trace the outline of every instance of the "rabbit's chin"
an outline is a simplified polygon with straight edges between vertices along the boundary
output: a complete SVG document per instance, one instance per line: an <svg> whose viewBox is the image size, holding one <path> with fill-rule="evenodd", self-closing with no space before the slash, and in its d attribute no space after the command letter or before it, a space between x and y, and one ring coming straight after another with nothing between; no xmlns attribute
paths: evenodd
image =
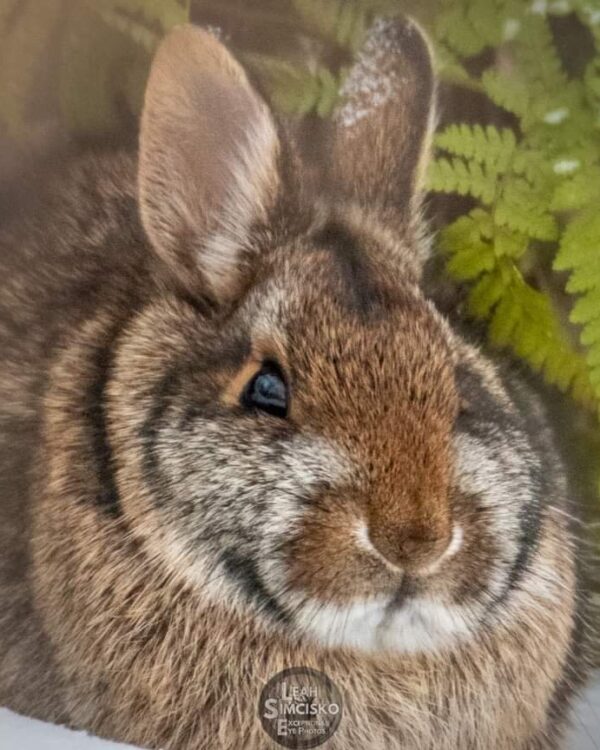
<svg viewBox="0 0 600 750"><path fill-rule="evenodd" d="M457 645L471 636L479 619L471 606L447 605L430 598L421 597L408 600L397 606L388 599L381 598L354 602L344 606L325 604L317 602L307 603L297 618L308 637L329 648L344 647L370 652L391 652L412 654L438 652Z"/></svg>

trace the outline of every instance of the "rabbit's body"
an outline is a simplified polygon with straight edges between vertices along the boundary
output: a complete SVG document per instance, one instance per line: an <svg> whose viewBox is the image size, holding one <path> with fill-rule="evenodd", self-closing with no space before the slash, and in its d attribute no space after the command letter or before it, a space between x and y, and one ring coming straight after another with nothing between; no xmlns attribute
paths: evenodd
<svg viewBox="0 0 600 750"><path fill-rule="evenodd" d="M238 68L216 42L194 30L180 30L161 52L150 82L143 125L139 183L136 155L93 156L69 166L25 227L19 218L1 237L0 350L0 542L0 700L15 709L143 746L186 750L272 746L257 717L261 686L282 668L315 667L331 677L343 695L343 718L328 747L418 750L545 750L558 747L573 682L580 676L577 577L563 473L535 398L503 382L494 365L454 334L417 288L425 247L413 180L421 165L422 136L430 119L423 45L413 27L396 23L378 30L378 47L391 55L379 65L396 86L396 65L404 66L396 103L372 122L357 106L340 114L341 127L383 131L397 109L416 120L396 146L399 162L385 152L385 139L369 141L369 154L339 168L336 200L304 193L267 117ZM189 143L172 114L183 101L202 102L209 91L220 101L209 123L225 144L241 146L227 124L248 119L251 134L235 171L213 164L211 141L200 123L195 157L160 165L151 157ZM247 409L248 387L274 360L285 374L290 396L284 418ZM369 66L368 48L347 89L351 103ZM195 64L208 74L192 85L185 75ZM415 82L424 80L425 106L414 95ZM215 224L210 213L225 205L228 216ZM345 135L331 147L334 155L346 152ZM338 200L344 182L352 183L348 201ZM419 58L406 72L406 48ZM170 107L160 112L160 102L174 91Z"/></svg>

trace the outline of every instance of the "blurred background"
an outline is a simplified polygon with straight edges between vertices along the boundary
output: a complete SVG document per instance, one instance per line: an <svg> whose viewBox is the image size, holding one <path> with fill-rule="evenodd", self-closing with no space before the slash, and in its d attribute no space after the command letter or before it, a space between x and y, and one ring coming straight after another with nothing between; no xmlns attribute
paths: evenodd
<svg viewBox="0 0 600 750"><path fill-rule="evenodd" d="M472 321L475 333L534 380L549 405L570 468L576 495L582 502L590 562L600 542L600 432L598 421L600 398L600 0L0 0L0 220L22 192L36 189L28 175L38 160L59 160L64 153L100 143L134 147L148 66L156 45L170 27L188 20L211 28L233 48L281 117L300 124L306 136L334 109L347 67L374 17L402 13L415 17L430 35L440 82L440 112L435 158L428 177L428 213L439 239L432 274L446 309Z"/></svg>

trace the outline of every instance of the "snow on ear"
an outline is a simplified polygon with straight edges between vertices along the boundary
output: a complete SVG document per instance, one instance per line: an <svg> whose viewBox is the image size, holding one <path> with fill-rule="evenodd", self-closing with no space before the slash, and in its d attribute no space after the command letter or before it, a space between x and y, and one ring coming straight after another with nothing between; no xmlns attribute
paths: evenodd
<svg viewBox="0 0 600 750"><path fill-rule="evenodd" d="M435 117L435 84L429 47L418 27L410 19L377 19L368 33L364 44L342 87L342 103L335 113L332 137L332 169L336 191L366 207L387 211L401 219L405 210L412 211L418 203Z"/></svg>
<svg viewBox="0 0 600 750"><path fill-rule="evenodd" d="M270 208L275 201L279 185L277 166L279 143L275 125L265 103L250 85L243 70L221 43L200 28L184 25L173 29L161 44L153 62L146 91L141 126L139 166L139 194L142 223L152 245L187 289L209 294L216 301L231 299L239 289L245 266L252 253L252 228L267 220Z"/></svg>

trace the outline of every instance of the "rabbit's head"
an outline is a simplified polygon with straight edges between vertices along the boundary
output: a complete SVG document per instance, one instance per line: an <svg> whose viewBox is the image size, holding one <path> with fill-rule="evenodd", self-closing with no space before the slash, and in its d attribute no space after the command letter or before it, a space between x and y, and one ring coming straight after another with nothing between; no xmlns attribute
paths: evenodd
<svg viewBox="0 0 600 750"><path fill-rule="evenodd" d="M419 289L420 271L428 249L420 212L420 192L433 120L434 79L428 48L419 30L409 21L377 22L344 85L342 102L329 126L317 179L304 179L296 152L239 65L216 39L197 28L179 27L161 45L151 71L143 114L139 163L139 198L143 226L156 257L161 291L117 336L105 397L106 429L115 471L116 502L132 536L169 574L191 584L202 598L250 614L265 625L334 646L403 651L434 650L474 633L496 608L501 608L527 571L539 531L539 466L518 412L490 364L456 336Z"/></svg>

